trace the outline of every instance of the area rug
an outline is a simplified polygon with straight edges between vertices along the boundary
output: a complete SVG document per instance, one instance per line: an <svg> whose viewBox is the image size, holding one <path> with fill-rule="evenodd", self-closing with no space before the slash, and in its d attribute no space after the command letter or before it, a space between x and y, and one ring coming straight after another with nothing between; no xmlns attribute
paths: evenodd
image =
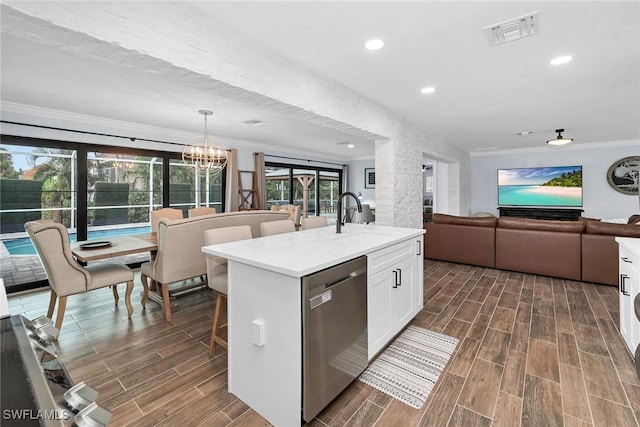
<svg viewBox="0 0 640 427"><path fill-rule="evenodd" d="M417 409L421 408L457 346L459 339L411 325L381 354L374 361L359 377L361 381Z"/></svg>

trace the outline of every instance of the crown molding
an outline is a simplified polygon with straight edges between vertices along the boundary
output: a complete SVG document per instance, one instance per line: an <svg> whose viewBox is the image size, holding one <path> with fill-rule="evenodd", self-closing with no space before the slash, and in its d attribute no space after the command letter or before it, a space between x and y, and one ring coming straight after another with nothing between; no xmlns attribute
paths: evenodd
<svg viewBox="0 0 640 427"><path fill-rule="evenodd" d="M600 142L572 144L561 146L547 146L512 149L477 152L470 152L470 157L480 157L501 155L514 154L539 153L551 153L559 151L569 151L597 149L617 147L636 146L640 145L640 140L623 140L621 141L606 141Z"/></svg>
<svg viewBox="0 0 640 427"><path fill-rule="evenodd" d="M132 137L165 140L169 142L181 143L200 134L192 132L182 131L130 122L53 109L4 101L0 101L0 108L3 120L19 121L27 124L63 127L73 130L93 132L110 133L127 137L132 133ZM14 120L14 115L18 116L19 120Z"/></svg>

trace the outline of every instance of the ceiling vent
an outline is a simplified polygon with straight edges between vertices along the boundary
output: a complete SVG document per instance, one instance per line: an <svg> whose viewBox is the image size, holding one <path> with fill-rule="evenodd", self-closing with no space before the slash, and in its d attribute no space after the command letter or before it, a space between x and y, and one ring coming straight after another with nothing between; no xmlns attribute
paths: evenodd
<svg viewBox="0 0 640 427"><path fill-rule="evenodd" d="M496 24L482 28L490 46L494 46L527 37L539 34L538 10L531 13L515 18Z"/></svg>

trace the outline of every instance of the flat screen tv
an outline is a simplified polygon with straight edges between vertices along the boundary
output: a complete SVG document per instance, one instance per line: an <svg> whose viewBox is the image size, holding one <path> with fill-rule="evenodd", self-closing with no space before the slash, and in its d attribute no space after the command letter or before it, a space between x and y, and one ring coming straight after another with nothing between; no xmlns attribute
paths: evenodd
<svg viewBox="0 0 640 427"><path fill-rule="evenodd" d="M555 166L548 167L498 169L498 205L503 206L526 206L530 207L539 206L582 207L582 166Z"/></svg>

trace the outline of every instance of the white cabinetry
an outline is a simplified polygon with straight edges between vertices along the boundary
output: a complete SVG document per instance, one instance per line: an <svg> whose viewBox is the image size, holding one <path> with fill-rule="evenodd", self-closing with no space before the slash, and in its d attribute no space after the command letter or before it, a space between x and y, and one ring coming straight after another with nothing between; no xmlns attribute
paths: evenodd
<svg viewBox="0 0 640 427"><path fill-rule="evenodd" d="M367 303L369 344L368 351L369 359L391 339L422 307L422 230L375 225L347 224L338 236L331 226L204 247L203 252L228 259L228 369L228 390L275 426L300 426L303 391L302 310L302 278L361 256L367 256L369 294ZM252 338L256 323L260 323L265 340L257 345ZM317 332L322 333L322 328L331 326L325 323ZM394 271L399 275L396 283Z"/></svg>
<svg viewBox="0 0 640 427"><path fill-rule="evenodd" d="M423 303L422 298L423 288L422 275L422 236L401 242L368 255L368 356L370 361L389 341L421 310Z"/></svg>
<svg viewBox="0 0 640 427"><path fill-rule="evenodd" d="M632 355L636 353L636 349L640 344L640 321L637 317L634 308L634 300L640 292L640 254L632 252L630 249L621 244L619 251L619 286L620 308L620 332L628 348Z"/></svg>

